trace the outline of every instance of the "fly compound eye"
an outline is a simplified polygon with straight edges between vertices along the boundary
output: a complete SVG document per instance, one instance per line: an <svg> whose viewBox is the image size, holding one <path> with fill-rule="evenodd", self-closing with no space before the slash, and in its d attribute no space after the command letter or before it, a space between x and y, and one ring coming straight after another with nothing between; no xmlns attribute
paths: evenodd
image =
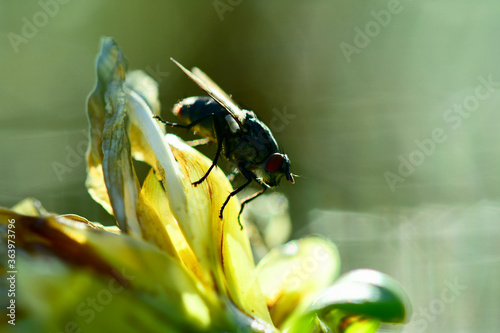
<svg viewBox="0 0 500 333"><path fill-rule="evenodd" d="M278 153L274 153L276 154L272 154L268 159L266 163L266 167L265 168L267 172L274 172L281 168L282 165L284 161L284 156Z"/></svg>

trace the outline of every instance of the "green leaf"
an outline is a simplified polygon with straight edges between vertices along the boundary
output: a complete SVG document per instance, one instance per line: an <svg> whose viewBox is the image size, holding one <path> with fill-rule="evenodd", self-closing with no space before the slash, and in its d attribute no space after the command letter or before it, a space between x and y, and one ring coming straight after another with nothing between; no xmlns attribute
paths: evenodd
<svg viewBox="0 0 500 333"><path fill-rule="evenodd" d="M408 296L399 283L392 278L380 272L368 269L359 269L347 273L340 278L336 283L325 290L314 302L309 310L317 312L326 313L334 309L338 309L355 314L359 314L377 319L383 322L396 323L403 323L410 315L410 304Z"/></svg>
<svg viewBox="0 0 500 333"><path fill-rule="evenodd" d="M287 333L306 332L367 333L376 332L381 322L402 323L411 316L410 303L406 293L398 282L383 273L368 269L359 269L347 273L342 276L332 285L324 290L316 299L305 313L290 324Z"/></svg>

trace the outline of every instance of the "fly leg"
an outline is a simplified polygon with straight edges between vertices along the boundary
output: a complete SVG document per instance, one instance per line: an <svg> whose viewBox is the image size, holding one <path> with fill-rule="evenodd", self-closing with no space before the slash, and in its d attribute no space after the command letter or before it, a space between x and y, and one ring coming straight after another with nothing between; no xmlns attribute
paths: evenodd
<svg viewBox="0 0 500 333"><path fill-rule="evenodd" d="M220 210L220 213L219 216L221 220L223 217L223 211L230 199L242 190L251 183L252 179L248 179L244 184L231 192L230 193L225 201L222 206ZM243 228L241 224L240 222L241 229L242 228Z"/></svg>
<svg viewBox="0 0 500 333"><path fill-rule="evenodd" d="M202 178L201 178L197 181L193 183L191 183L195 186L199 185L200 184L207 178L211 171L217 164L217 162L220 156L220 154L222 150L222 144L223 140L221 139L219 139L218 131L216 129L216 134L218 138L217 141L217 143L218 145L216 154L212 162L212 164ZM218 126L213 126L216 127Z"/></svg>
<svg viewBox="0 0 500 333"><path fill-rule="evenodd" d="M208 176L214 167L216 166L222 150L224 136L217 121L216 122L215 114L211 113L198 119L187 125L186 125L164 121L161 117L155 115L154 118L167 125L174 127L178 127L187 129L191 129L194 126L207 119L208 118L212 118L212 123L214 127L214 131L216 135L216 138L218 146L216 154L213 160L211 165L206 173L197 181L192 183L192 185L196 186L202 183Z"/></svg>
<svg viewBox="0 0 500 333"><path fill-rule="evenodd" d="M246 177L247 181L242 185L230 193L225 201L222 206L220 212L219 216L221 220L223 217L223 211L230 199L246 187L251 183L253 179L250 173L240 164L239 163L238 167L241 173ZM259 192L244 200L242 203L238 217L238 222L241 228L243 230L243 226L240 221L240 216L242 211L245 204L259 196L261 194L265 192L266 188L263 189L263 190Z"/></svg>
<svg viewBox="0 0 500 333"><path fill-rule="evenodd" d="M216 115L212 114L208 114L208 115L202 117L191 123L187 125L176 123L169 122L162 119L160 116L156 115L153 118L161 122L166 125L174 127L184 128L186 129L190 129L194 126L206 119L210 117L214 117Z"/></svg>
<svg viewBox="0 0 500 333"><path fill-rule="evenodd" d="M241 229L243 229L240 219L241 215L246 204L255 199L264 193L265 193L268 188L263 186L262 190L258 192L257 192L250 196L246 198L241 202L241 207L238 216L238 221L240 225Z"/></svg>

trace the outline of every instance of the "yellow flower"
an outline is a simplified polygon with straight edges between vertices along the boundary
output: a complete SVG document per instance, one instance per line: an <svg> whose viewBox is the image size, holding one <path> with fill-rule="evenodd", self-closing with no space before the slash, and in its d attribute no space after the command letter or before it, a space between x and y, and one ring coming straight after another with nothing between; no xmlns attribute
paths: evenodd
<svg viewBox="0 0 500 333"><path fill-rule="evenodd" d="M223 220L219 219L219 209L232 188L224 174L216 167L202 184L195 187L190 184L202 176L211 164L210 160L175 136L165 134L164 130L153 118L159 111L157 83L141 71L128 72L123 54L117 44L110 38L103 38L97 62L97 85L87 100L91 139L87 154L88 172L86 185L92 197L115 217L118 227L106 227L75 215L56 215L46 212L36 200L28 199L11 209L0 209L0 232L3 236L1 270L13 276L15 295L3 305L15 304L7 312L10 322L2 321L2 331L11 332L316 332L374 332L381 321L403 322L408 314L406 296L397 283L381 273L368 270L350 272L335 283L340 267L338 252L332 243L319 237L309 237L286 244L271 251L255 266L246 229L241 230L238 221L239 204L233 198L226 207ZM151 170L142 182L137 178L133 159L150 164Z"/></svg>

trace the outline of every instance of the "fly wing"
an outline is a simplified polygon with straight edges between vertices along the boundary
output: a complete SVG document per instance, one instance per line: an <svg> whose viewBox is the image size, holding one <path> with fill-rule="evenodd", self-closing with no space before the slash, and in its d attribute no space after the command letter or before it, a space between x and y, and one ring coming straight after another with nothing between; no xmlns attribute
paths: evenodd
<svg viewBox="0 0 500 333"><path fill-rule="evenodd" d="M192 72L188 70L183 66L172 58L170 59L187 75L201 88L211 97L227 110L237 123L241 129L243 128L243 124L245 117L244 113L230 97L211 79L202 71L198 68L193 68Z"/></svg>

